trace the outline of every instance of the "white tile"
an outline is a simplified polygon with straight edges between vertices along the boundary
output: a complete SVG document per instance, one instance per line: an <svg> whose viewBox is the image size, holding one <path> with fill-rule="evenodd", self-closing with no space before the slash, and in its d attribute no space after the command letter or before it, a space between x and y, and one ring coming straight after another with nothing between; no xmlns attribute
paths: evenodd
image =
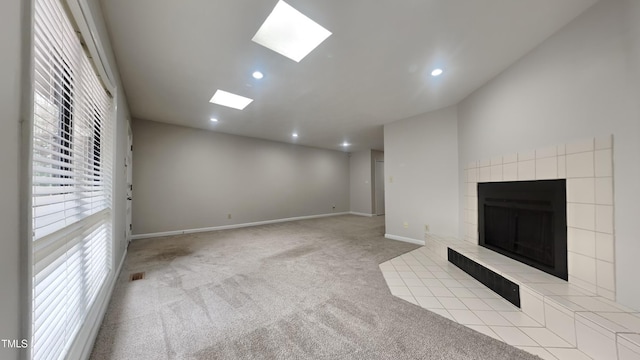
<svg viewBox="0 0 640 360"><path fill-rule="evenodd" d="M534 328L522 327L521 330L540 345L546 347L562 347L569 348L573 347L573 346L546 328Z"/></svg>
<svg viewBox="0 0 640 360"><path fill-rule="evenodd" d="M531 150L533 151L529 151L519 152L518 155L518 161L524 161L531 160L535 159L535 150Z"/></svg>
<svg viewBox="0 0 640 360"><path fill-rule="evenodd" d="M416 278L407 278L403 279L406 286L410 287L408 288L413 288L424 287L424 285L420 279Z"/></svg>
<svg viewBox="0 0 640 360"><path fill-rule="evenodd" d="M488 326L480 325L465 325L468 327L483 334L493 338L497 340L502 341L502 339L494 332Z"/></svg>
<svg viewBox="0 0 640 360"><path fill-rule="evenodd" d="M492 157L490 161L490 163L492 166L495 165L501 165L503 162L503 158L500 156L496 157Z"/></svg>
<svg viewBox="0 0 640 360"><path fill-rule="evenodd" d="M608 149L609 150L599 150L595 152L595 176L600 177L609 177L613 176L613 169L612 150Z"/></svg>
<svg viewBox="0 0 640 360"><path fill-rule="evenodd" d="M419 305L424 308L427 309L437 309L444 308L442 304L434 297L425 297L417 296L416 299L417 300Z"/></svg>
<svg viewBox="0 0 640 360"><path fill-rule="evenodd" d="M567 178L584 177L594 177L594 156L593 152L584 152L586 153L569 154L566 156L566 160Z"/></svg>
<svg viewBox="0 0 640 360"><path fill-rule="evenodd" d="M595 210L595 226L596 231L604 233L613 234L614 230L613 219L613 206L605 205L596 205Z"/></svg>
<svg viewBox="0 0 640 360"><path fill-rule="evenodd" d="M470 288L469 290L473 292L478 298L485 299L495 299L499 297L496 293L490 290L485 287L486 288Z"/></svg>
<svg viewBox="0 0 640 360"><path fill-rule="evenodd" d="M432 279L434 278L433 274L429 271L416 271L415 273L418 278L421 279Z"/></svg>
<svg viewBox="0 0 640 360"><path fill-rule="evenodd" d="M571 227L567 227L567 250L576 253L590 257L595 258L596 256L596 234L594 231L586 230Z"/></svg>
<svg viewBox="0 0 640 360"><path fill-rule="evenodd" d="M640 349L637 347L630 347L625 344L618 344L618 359L621 360L640 360Z"/></svg>
<svg viewBox="0 0 640 360"><path fill-rule="evenodd" d="M574 317L556 308L555 306L551 305L549 301L545 301L545 323L546 327L571 345L575 346L576 342L575 328Z"/></svg>
<svg viewBox="0 0 640 360"><path fill-rule="evenodd" d="M464 310L448 309L449 312L458 323L466 325L484 325L481 319L476 316L471 310Z"/></svg>
<svg viewBox="0 0 640 360"><path fill-rule="evenodd" d="M577 153L581 152L592 151L594 150L594 141L593 137L588 139L584 139L576 141L566 144L566 153L569 154Z"/></svg>
<svg viewBox="0 0 640 360"><path fill-rule="evenodd" d="M544 320L542 319L536 320L528 316L520 311L507 311L505 312L499 312L501 316L505 318L513 324L513 325L521 327L541 327Z"/></svg>
<svg viewBox="0 0 640 360"><path fill-rule="evenodd" d="M566 190L567 202L580 203L595 204L595 178L569 178L566 183Z"/></svg>
<svg viewBox="0 0 640 360"><path fill-rule="evenodd" d="M399 278L388 278L390 279L385 278L386 282L388 286L405 286L405 284L403 280Z"/></svg>
<svg viewBox="0 0 640 360"><path fill-rule="evenodd" d="M591 284L596 284L596 262L595 258L593 258L571 252L568 252L568 269L569 275L579 278Z"/></svg>
<svg viewBox="0 0 640 360"><path fill-rule="evenodd" d="M541 296L527 290L523 287L520 287L520 292L521 308L524 313L529 316L540 321L544 321L544 308L543 299Z"/></svg>
<svg viewBox="0 0 640 360"><path fill-rule="evenodd" d="M465 305L468 308L472 310L483 311L492 311L492 308L481 299L477 298L459 298Z"/></svg>
<svg viewBox="0 0 640 360"><path fill-rule="evenodd" d="M487 167L481 167L479 170L479 182L487 182L491 181L491 169L488 165Z"/></svg>
<svg viewBox="0 0 640 360"><path fill-rule="evenodd" d="M491 165L491 159L484 159L479 161L479 167L486 167Z"/></svg>
<svg viewBox="0 0 640 360"><path fill-rule="evenodd" d="M418 304L414 297L410 295L396 295L397 297L402 299L415 305L419 305Z"/></svg>
<svg viewBox="0 0 640 360"><path fill-rule="evenodd" d="M516 152L515 154L511 154L503 156L503 164L514 163L518 161L518 155Z"/></svg>
<svg viewBox="0 0 640 360"><path fill-rule="evenodd" d="M421 278L422 283L427 287L430 288L435 287L439 287L444 288L444 284L441 283L440 280L433 278Z"/></svg>
<svg viewBox="0 0 640 360"><path fill-rule="evenodd" d="M503 181L503 165L494 165L490 167L491 171L491 181L497 182L498 181Z"/></svg>
<svg viewBox="0 0 640 360"><path fill-rule="evenodd" d="M598 287L596 291L598 296L600 296L609 300L615 301L616 300L616 296L614 291L612 291L599 287Z"/></svg>
<svg viewBox="0 0 640 360"><path fill-rule="evenodd" d="M518 346L520 349L535 355L539 356L541 359L546 360L557 360L557 358L547 351L547 350L542 347L519 346Z"/></svg>
<svg viewBox="0 0 640 360"><path fill-rule="evenodd" d="M595 138L595 149L598 150L604 149L608 149L612 148L613 144L613 138L612 134L604 136L598 137Z"/></svg>
<svg viewBox="0 0 640 360"><path fill-rule="evenodd" d="M542 148L536 150L535 152L538 159L543 158L554 157L558 155L557 152L557 146L552 146L548 147Z"/></svg>
<svg viewBox="0 0 640 360"><path fill-rule="evenodd" d="M464 286L456 280L455 279L439 278L439 279L444 285L446 287L450 290L453 291L453 288L464 288Z"/></svg>
<svg viewBox="0 0 640 360"><path fill-rule="evenodd" d="M596 266L597 286L611 291L615 291L615 271L614 266L612 263L600 260L595 260L597 261Z"/></svg>
<svg viewBox="0 0 640 360"><path fill-rule="evenodd" d="M509 163L503 165L503 181L514 181L518 180L518 164L516 163Z"/></svg>
<svg viewBox="0 0 640 360"><path fill-rule="evenodd" d="M582 322L583 321L576 321L577 348L589 356L597 360L608 360L617 358L616 351L616 344L613 339L603 334Z"/></svg>
<svg viewBox="0 0 640 360"><path fill-rule="evenodd" d="M429 290L437 297L454 297L453 293L446 288L442 287L429 287Z"/></svg>
<svg viewBox="0 0 640 360"><path fill-rule="evenodd" d="M593 359L582 352L577 349L557 348L545 348L560 360L591 360Z"/></svg>
<svg viewBox="0 0 640 360"><path fill-rule="evenodd" d="M477 197L477 184L475 183L468 183L467 186L467 192L466 196L473 197Z"/></svg>
<svg viewBox="0 0 640 360"><path fill-rule="evenodd" d="M614 262L614 235L601 233L595 232L596 259Z"/></svg>
<svg viewBox="0 0 640 360"><path fill-rule="evenodd" d="M595 205L585 204L567 203L567 226L588 230L595 230L595 215L596 217L595 209Z"/></svg>
<svg viewBox="0 0 640 360"><path fill-rule="evenodd" d="M596 204L613 205L613 181L611 177L604 177L602 178L595 178L595 200Z"/></svg>
<svg viewBox="0 0 640 360"><path fill-rule="evenodd" d="M518 180L522 181L531 180L535 180L535 160L529 160L525 161L519 161L518 164Z"/></svg>
<svg viewBox="0 0 640 360"><path fill-rule="evenodd" d="M637 334L635 335L627 334L623 336L629 337L628 341L639 341L636 345L640 346L640 316L636 316L638 313L635 315L630 313L610 312L605 313L598 313L603 317L611 321L624 327L630 330L626 332L632 332Z"/></svg>
<svg viewBox="0 0 640 360"><path fill-rule="evenodd" d="M557 157L553 156L555 157L544 158L536 160L536 179L558 179L557 166Z"/></svg>
<svg viewBox="0 0 640 360"><path fill-rule="evenodd" d="M472 169L470 169L466 171L467 175L467 182L472 183L474 183L478 181L478 169L476 168Z"/></svg>
<svg viewBox="0 0 640 360"><path fill-rule="evenodd" d="M395 278L400 279L400 275L395 271L391 271L383 270L383 276L387 279Z"/></svg>
<svg viewBox="0 0 640 360"><path fill-rule="evenodd" d="M567 177L566 172L566 156L558 156L558 178L563 179Z"/></svg>
<svg viewBox="0 0 640 360"><path fill-rule="evenodd" d="M429 311L433 312L439 315L447 318L453 321L455 321L448 311L444 309L429 309Z"/></svg>
<svg viewBox="0 0 640 360"><path fill-rule="evenodd" d="M466 169L470 169L479 167L478 166L478 162L476 161L471 162L467 163L467 165Z"/></svg>
<svg viewBox="0 0 640 360"><path fill-rule="evenodd" d="M488 311L484 310L480 311L481 310L475 310L474 313L482 320L484 324L488 325L501 326L512 326L512 324L506 319L497 312L492 310Z"/></svg>
<svg viewBox="0 0 640 360"><path fill-rule="evenodd" d="M412 271L410 267L407 265L394 265L395 268L397 272L408 272Z"/></svg>
<svg viewBox="0 0 640 360"><path fill-rule="evenodd" d="M454 295L460 299L465 298L476 298L477 300L477 296L468 289L461 287L449 287L449 289Z"/></svg>
<svg viewBox="0 0 640 360"><path fill-rule="evenodd" d="M537 343L518 328L513 327L490 326L491 329L505 342L510 345L533 346L537 346Z"/></svg>
<svg viewBox="0 0 640 360"><path fill-rule="evenodd" d="M491 308L497 311L519 311L519 309L515 306L507 301L501 298L495 298L493 299L483 299Z"/></svg>
<svg viewBox="0 0 640 360"><path fill-rule="evenodd" d="M409 289L405 286L389 286L389 289L391 293L395 296L412 296L412 295Z"/></svg>
<svg viewBox="0 0 640 360"><path fill-rule="evenodd" d="M412 279L417 279L417 275L407 266L408 270L406 271L398 271L398 273L403 280Z"/></svg>
<svg viewBox="0 0 640 360"><path fill-rule="evenodd" d="M438 295L438 301L443 305L445 309L450 310L467 310L468 308L458 299L454 297L439 297Z"/></svg>
<svg viewBox="0 0 640 360"><path fill-rule="evenodd" d="M433 294L426 287L422 286L410 286L409 288L412 294L416 297L426 297L433 296Z"/></svg>

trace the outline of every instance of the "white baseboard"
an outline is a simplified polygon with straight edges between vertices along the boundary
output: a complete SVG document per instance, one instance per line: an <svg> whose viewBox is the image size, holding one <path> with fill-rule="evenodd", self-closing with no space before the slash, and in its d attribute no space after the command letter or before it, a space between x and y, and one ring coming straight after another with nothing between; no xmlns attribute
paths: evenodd
<svg viewBox="0 0 640 360"><path fill-rule="evenodd" d="M102 290L96 299L91 311L87 316L86 319L69 351L66 359L73 359L84 360L89 359L105 314L117 281L122 270L127 253L126 247L117 270L113 275L110 281Z"/></svg>
<svg viewBox="0 0 640 360"><path fill-rule="evenodd" d="M410 243L424 246L426 241L405 237L389 234L385 234L385 238L393 240L395 240Z"/></svg>
<svg viewBox="0 0 640 360"><path fill-rule="evenodd" d="M374 214L365 213L350 211L352 212L348 212L352 215L362 216L367 217L373 217L378 215Z"/></svg>
<svg viewBox="0 0 640 360"><path fill-rule="evenodd" d="M313 215L278 219L254 222L219 226L172 231L152 233L131 235L131 240L169 236L186 234L204 232L223 230L248 227L271 224L286 222L319 218L350 214L350 212L342 212L338 213L334 213Z"/></svg>

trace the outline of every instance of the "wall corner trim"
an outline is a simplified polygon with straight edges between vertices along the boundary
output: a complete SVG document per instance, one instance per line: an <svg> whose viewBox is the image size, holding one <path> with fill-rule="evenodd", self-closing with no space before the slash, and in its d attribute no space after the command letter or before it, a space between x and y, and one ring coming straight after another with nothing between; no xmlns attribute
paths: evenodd
<svg viewBox="0 0 640 360"><path fill-rule="evenodd" d="M385 234L384 237L388 239L400 241L424 246L425 245L425 241L406 237L389 234Z"/></svg>
<svg viewBox="0 0 640 360"><path fill-rule="evenodd" d="M232 229L248 227L271 224L294 221L343 215L349 215L351 212L342 212L338 213L332 213L315 215L295 217L270 220L237 224L200 228L180 230L161 232L141 234L136 234L131 236L131 241L148 238L152 238L170 236L194 233L214 231Z"/></svg>
<svg viewBox="0 0 640 360"><path fill-rule="evenodd" d="M350 211L349 214L359 216L371 217L378 216L375 214L364 213L358 212Z"/></svg>

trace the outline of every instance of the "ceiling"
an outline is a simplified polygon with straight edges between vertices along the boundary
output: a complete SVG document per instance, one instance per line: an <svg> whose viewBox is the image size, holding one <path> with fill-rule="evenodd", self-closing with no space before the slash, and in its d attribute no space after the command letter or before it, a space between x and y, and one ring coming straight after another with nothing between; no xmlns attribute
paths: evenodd
<svg viewBox="0 0 640 360"><path fill-rule="evenodd" d="M383 149L382 125L457 103L503 70L593 4L596 0L392 0L382 1L360 0L287 0L289 4L332 32L330 37L298 63L250 41L278 0L102 0L102 5L132 117L234 134L337 150ZM242 111L211 104L209 100L218 88L254 99L252 103ZM438 77L430 76L431 69L444 68L444 73ZM256 81L251 75L256 70L263 72L264 78ZM345 140L352 145L345 149L341 145ZM219 118L219 123L210 122L211 117ZM294 140L292 132L300 133Z"/></svg>

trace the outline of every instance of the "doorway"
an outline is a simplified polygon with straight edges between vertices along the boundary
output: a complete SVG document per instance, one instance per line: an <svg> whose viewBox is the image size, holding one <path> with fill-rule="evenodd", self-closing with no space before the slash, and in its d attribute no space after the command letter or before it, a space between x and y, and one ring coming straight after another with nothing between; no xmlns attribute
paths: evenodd
<svg viewBox="0 0 640 360"><path fill-rule="evenodd" d="M385 200L384 179L385 181L384 172L384 162L376 160L375 163L374 193L375 201L375 215L385 215Z"/></svg>

